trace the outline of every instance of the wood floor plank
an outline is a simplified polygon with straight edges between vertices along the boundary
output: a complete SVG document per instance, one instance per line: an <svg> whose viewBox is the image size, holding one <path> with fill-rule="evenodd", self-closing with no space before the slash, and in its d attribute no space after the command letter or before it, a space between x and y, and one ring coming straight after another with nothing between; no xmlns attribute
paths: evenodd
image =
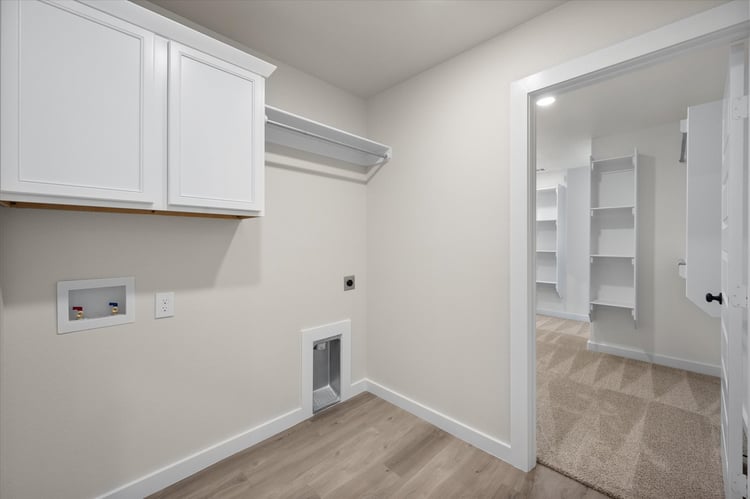
<svg viewBox="0 0 750 499"><path fill-rule="evenodd" d="M503 483L503 475L510 472L513 467L473 447L469 447L466 451L466 458L454 471L444 478L437 488L434 497L462 497L491 498L500 492L500 497L507 497L510 493L509 487Z"/></svg>
<svg viewBox="0 0 750 499"><path fill-rule="evenodd" d="M237 487L246 492L255 489L263 489L265 483L287 483L300 469L306 469L309 463L318 461L319 456L335 450L341 446L342 442L359 434L361 430L357 424L349 424L352 419L356 420L364 415L375 417L388 409L377 403L377 399L365 394L352 400L351 411L342 411L338 408L295 426L283 434L276 436L216 464L200 473L212 472L221 475L233 474L243 470L247 477ZM195 480L195 475L173 486L180 494L168 497L178 497L188 499L206 497L205 483ZM156 493L153 498L166 497Z"/></svg>
<svg viewBox="0 0 750 499"><path fill-rule="evenodd" d="M546 467L539 465L533 470L533 483L529 494L528 499L545 499L551 497L569 498L598 499L606 499L606 496L586 486L567 477L565 477Z"/></svg>
<svg viewBox="0 0 750 499"><path fill-rule="evenodd" d="M450 437L447 433L425 422L419 421L413 428L401 441L401 445L385 463L387 467L403 478L408 478L414 473L419 470L444 447L445 443Z"/></svg>
<svg viewBox="0 0 750 499"><path fill-rule="evenodd" d="M339 404L284 432L226 459L151 496L155 499L227 499L252 498L275 499L434 498L439 499L464 498L599 498L598 493L540 465L530 473L524 473L414 416L368 393Z"/></svg>
<svg viewBox="0 0 750 499"><path fill-rule="evenodd" d="M419 473L414 474L393 492L393 499L406 499L425 498L434 495L444 479L460 466L468 456L467 450L470 445L452 437L446 444L441 451L428 461Z"/></svg>
<svg viewBox="0 0 750 499"><path fill-rule="evenodd" d="M401 478L399 477L380 462L376 462L368 466L361 469L359 473L350 474L347 481L329 492L325 491L322 497L360 498L362 497L373 498L391 498L393 490Z"/></svg>

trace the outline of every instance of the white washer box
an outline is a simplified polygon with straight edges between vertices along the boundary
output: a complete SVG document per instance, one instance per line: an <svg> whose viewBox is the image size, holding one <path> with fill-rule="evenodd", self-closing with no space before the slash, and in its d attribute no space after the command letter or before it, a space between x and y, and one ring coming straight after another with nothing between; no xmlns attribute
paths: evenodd
<svg viewBox="0 0 750 499"><path fill-rule="evenodd" d="M58 334L62 334L85 330L112 326L134 322L135 318L135 294L133 277L113 278L61 281L57 282L57 316ZM77 319L75 307L82 307L83 317Z"/></svg>

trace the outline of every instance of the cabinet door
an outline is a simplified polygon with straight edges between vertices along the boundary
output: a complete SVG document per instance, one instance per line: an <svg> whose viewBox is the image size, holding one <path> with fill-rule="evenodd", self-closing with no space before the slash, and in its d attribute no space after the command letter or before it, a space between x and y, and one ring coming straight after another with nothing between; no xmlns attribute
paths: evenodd
<svg viewBox="0 0 750 499"><path fill-rule="evenodd" d="M686 260L688 264L686 280L686 297L711 317L720 317L722 308L717 301L707 302L705 298L707 291L721 289L721 203L722 121L722 100L688 107L686 226Z"/></svg>
<svg viewBox="0 0 750 499"><path fill-rule="evenodd" d="M160 123L166 103L155 90L154 34L93 8L71 1L3 0L0 4L2 17L0 105L2 109L0 183L1 197L7 200L99 205L135 203L135 208L150 207L163 198Z"/></svg>
<svg viewBox="0 0 750 499"><path fill-rule="evenodd" d="M206 209L198 211L257 213L263 210L264 167L264 79L256 74L219 59L170 41L169 61L168 200L170 208L189 207Z"/></svg>

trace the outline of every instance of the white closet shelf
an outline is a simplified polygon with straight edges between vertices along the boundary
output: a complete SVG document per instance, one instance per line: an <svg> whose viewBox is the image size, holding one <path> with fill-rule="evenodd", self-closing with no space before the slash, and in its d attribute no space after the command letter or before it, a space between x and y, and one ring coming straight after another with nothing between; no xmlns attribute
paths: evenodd
<svg viewBox="0 0 750 499"><path fill-rule="evenodd" d="M591 207L592 212L593 211L614 210L619 210L632 209L636 207L633 205L619 205L617 206L609 206Z"/></svg>
<svg viewBox="0 0 750 499"><path fill-rule="evenodd" d="M592 164L597 165L609 163L622 162L626 162L626 161L632 164L633 155L627 155L623 156L610 157L599 159L592 159Z"/></svg>
<svg viewBox="0 0 750 499"><path fill-rule="evenodd" d="M271 106L266 106L266 141L272 143L364 167L371 167L380 165L391 159L392 153L391 147L300 116Z"/></svg>
<svg viewBox="0 0 750 499"><path fill-rule="evenodd" d="M539 247L536 251L536 280L537 284L554 286L556 292L561 298L565 287L564 257L565 253L565 200L566 189L562 183L551 186L539 187L536 191L536 227L537 243Z"/></svg>
<svg viewBox="0 0 750 499"><path fill-rule="evenodd" d="M633 170L634 166L633 161L633 155L627 156L607 158L596 160L592 160L591 164L592 168L597 171L597 173L602 174L621 173L629 170Z"/></svg>
<svg viewBox="0 0 750 499"><path fill-rule="evenodd" d="M592 160L591 166L593 171L600 175L608 176L611 175L616 175L618 178L623 175L626 175L634 170L633 156L627 156L597 160Z"/></svg>
<svg viewBox="0 0 750 499"><path fill-rule="evenodd" d="M594 312L596 306L612 307L630 310L637 328L637 314L638 220L637 214L638 196L638 153L636 148L631 155L597 159L591 158L590 183L590 241L589 262L590 268L589 288L590 312Z"/></svg>
<svg viewBox="0 0 750 499"><path fill-rule="evenodd" d="M605 306L619 308L630 309L634 309L634 303L630 302L622 302L610 300L594 300L589 303L592 305Z"/></svg>

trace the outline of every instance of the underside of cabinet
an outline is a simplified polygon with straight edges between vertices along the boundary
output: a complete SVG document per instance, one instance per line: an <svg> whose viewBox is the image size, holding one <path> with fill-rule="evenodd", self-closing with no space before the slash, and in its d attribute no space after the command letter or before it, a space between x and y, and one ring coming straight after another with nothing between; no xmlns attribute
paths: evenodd
<svg viewBox="0 0 750 499"><path fill-rule="evenodd" d="M40 209L70 211L89 212L100 212L115 213L156 215L221 219L240 219L256 218L255 216L203 213L140 209L90 206L69 205L63 204L31 203L27 202L4 201L0 200L0 206L11 208L21 208Z"/></svg>

